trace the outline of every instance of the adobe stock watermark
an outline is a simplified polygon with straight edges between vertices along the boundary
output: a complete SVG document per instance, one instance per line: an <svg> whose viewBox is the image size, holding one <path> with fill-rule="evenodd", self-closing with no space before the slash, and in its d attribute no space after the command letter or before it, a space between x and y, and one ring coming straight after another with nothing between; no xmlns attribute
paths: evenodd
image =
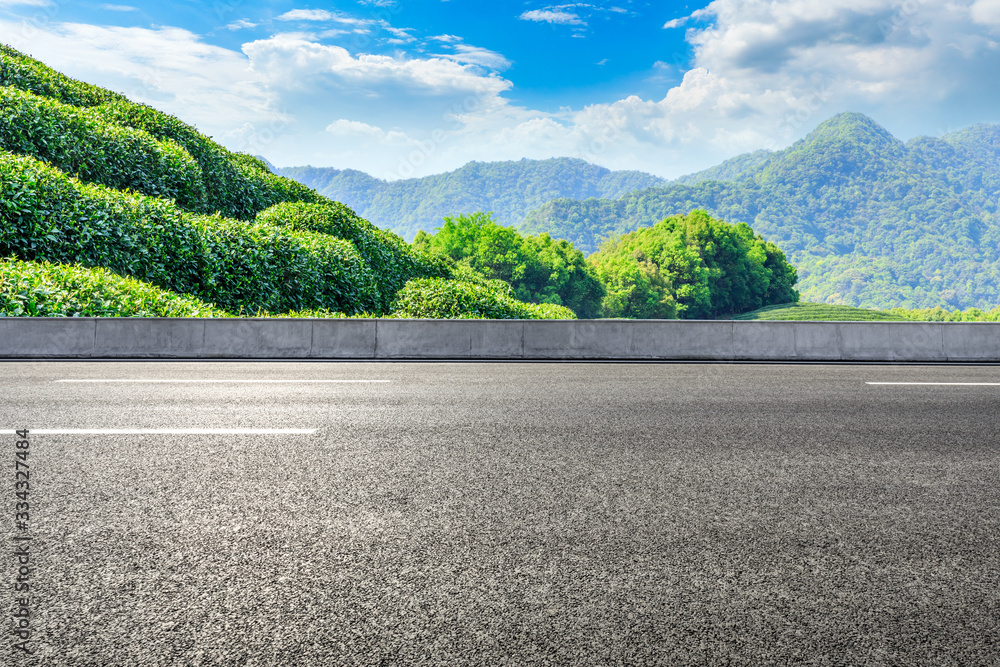
<svg viewBox="0 0 1000 667"><path fill-rule="evenodd" d="M914 19L920 10L920 3L916 0L905 0L892 16L888 19L880 19L877 24L882 34L883 38L887 38L898 30L912 24Z"/></svg>
<svg viewBox="0 0 1000 667"><path fill-rule="evenodd" d="M291 125L290 117L284 113L280 113L260 127L252 123L246 123L240 132L241 138L238 144L238 152L259 156L263 156L264 150L266 148L283 135Z"/></svg>
<svg viewBox="0 0 1000 667"><path fill-rule="evenodd" d="M798 99L795 105L779 118L775 125L776 132L787 139L799 130L817 114L831 99L832 93L828 84L824 83L819 86L807 89L806 94ZM780 148L777 139L773 138L765 148L773 150Z"/></svg>
<svg viewBox="0 0 1000 667"><path fill-rule="evenodd" d="M390 180L410 178L414 176L418 168L424 165L431 157L437 153L440 147L454 139L454 133L464 127L460 117L464 115L475 113L483 108L486 100L494 92L487 86L480 86L475 92L456 102L441 115L446 126L433 129L426 140L417 140L414 146L407 155L400 159L396 171L389 175Z"/></svg>
<svg viewBox="0 0 1000 667"><path fill-rule="evenodd" d="M51 0L51 2L40 6L36 12L29 18L23 20L21 24L21 36L28 40L34 39L40 31L49 26L64 7L72 3L74 0Z"/></svg>

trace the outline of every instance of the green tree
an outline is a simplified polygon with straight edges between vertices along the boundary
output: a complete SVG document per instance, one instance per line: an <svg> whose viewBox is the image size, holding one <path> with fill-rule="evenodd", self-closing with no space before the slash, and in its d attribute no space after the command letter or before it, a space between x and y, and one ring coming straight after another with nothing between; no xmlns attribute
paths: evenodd
<svg viewBox="0 0 1000 667"><path fill-rule="evenodd" d="M419 250L446 256L474 271L485 278L502 280L510 284L518 300L534 303L545 303L565 306L583 318L599 317L605 290L594 271L586 262L583 254L566 241L555 241L547 234L524 237L513 228L499 225L490 213L479 212L444 218L443 225L432 234L419 231L412 245Z"/></svg>
<svg viewBox="0 0 1000 667"><path fill-rule="evenodd" d="M672 216L650 227L642 228L621 236L611 236L588 261L607 286L608 294L604 301L604 314L610 317L665 317L671 307L682 318L708 318L751 311L769 304L796 301L799 295L791 288L797 279L797 273L777 247L766 242L746 224L731 225L711 217L703 211L693 211L685 216Z"/></svg>

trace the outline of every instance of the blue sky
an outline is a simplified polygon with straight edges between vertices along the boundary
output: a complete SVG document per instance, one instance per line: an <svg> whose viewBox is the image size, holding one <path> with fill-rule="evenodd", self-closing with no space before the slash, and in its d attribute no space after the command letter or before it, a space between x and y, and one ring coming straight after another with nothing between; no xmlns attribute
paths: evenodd
<svg viewBox="0 0 1000 667"><path fill-rule="evenodd" d="M81 0L0 0L0 39L72 76L111 88L179 116L232 149L259 154L282 166L307 164L360 169L383 178L407 178L454 169L468 161L575 156L616 169L638 169L670 177L704 168L744 151L786 146L832 114L847 110L867 113L902 138L940 133L976 122L1000 122L1000 0L719 0L697 3L622 1L607 3L486 2L469 0L350 0L331 2L232 0L105 3Z"/></svg>

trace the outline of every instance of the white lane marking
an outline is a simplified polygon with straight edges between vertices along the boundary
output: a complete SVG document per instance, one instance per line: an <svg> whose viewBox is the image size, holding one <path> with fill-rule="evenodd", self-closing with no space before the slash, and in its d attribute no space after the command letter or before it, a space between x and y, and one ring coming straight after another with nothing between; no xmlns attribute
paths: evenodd
<svg viewBox="0 0 1000 667"><path fill-rule="evenodd" d="M980 382L865 382L869 385L895 385L928 386L1000 386L1000 383Z"/></svg>
<svg viewBox="0 0 1000 667"><path fill-rule="evenodd" d="M245 435L309 435L315 433L317 429L262 429L240 428L189 428L157 429L29 429L28 436L39 435ZM0 431L3 435L12 435L17 432L13 430Z"/></svg>
<svg viewBox="0 0 1000 667"><path fill-rule="evenodd" d="M60 383L212 383L235 384L255 383L259 384L270 383L388 383L392 380L372 380L356 379L334 380L270 380L236 379L223 380L213 379L60 379L53 382Z"/></svg>

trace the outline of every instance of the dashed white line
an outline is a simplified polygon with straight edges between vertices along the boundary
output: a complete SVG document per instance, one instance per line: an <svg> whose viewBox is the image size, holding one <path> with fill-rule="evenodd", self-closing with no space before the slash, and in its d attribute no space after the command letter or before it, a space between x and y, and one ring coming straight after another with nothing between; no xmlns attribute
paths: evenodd
<svg viewBox="0 0 1000 667"><path fill-rule="evenodd" d="M29 436L40 435L309 435L315 433L317 429L263 429L241 428L154 428L152 429L29 429ZM0 431L3 435L12 435L17 433L13 430Z"/></svg>
<svg viewBox="0 0 1000 667"><path fill-rule="evenodd" d="M921 386L1000 386L1000 383L982 382L866 382L867 385L898 385Z"/></svg>

